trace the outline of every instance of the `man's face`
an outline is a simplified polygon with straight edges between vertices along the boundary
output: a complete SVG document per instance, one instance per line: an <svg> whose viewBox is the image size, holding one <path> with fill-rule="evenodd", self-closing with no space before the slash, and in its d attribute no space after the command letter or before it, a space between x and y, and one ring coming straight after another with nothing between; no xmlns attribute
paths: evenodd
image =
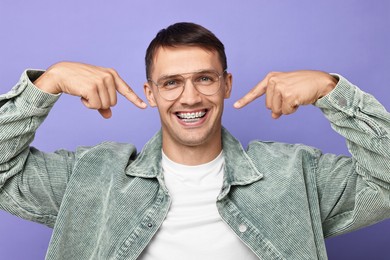
<svg viewBox="0 0 390 260"><path fill-rule="evenodd" d="M151 106L157 106L160 116L162 126L163 140L163 147L170 146L184 146L188 147L207 145L221 142L221 120L223 109L224 99L229 97L231 92L232 80L231 74L227 74L223 75L223 69L217 53L205 50L199 47L179 46L181 47L166 47L158 49L154 58L150 78L155 82L165 76L170 75L185 74L185 85L183 93L176 99L171 101L163 99L159 93L156 85L152 83L145 83L144 91ZM217 71L221 76L220 81L221 86L217 93L207 96L197 91L192 83L191 78L193 72L197 72L203 70ZM188 117L192 113L197 116L188 121Z"/></svg>

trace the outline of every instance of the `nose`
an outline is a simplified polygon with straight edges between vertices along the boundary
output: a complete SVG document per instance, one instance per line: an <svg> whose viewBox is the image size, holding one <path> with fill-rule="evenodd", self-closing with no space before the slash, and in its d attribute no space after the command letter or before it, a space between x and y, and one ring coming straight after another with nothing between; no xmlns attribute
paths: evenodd
<svg viewBox="0 0 390 260"><path fill-rule="evenodd" d="M183 92L180 97L179 100L182 104L193 105L198 103L201 102L201 94L195 87L191 80L192 79L187 79L185 83Z"/></svg>

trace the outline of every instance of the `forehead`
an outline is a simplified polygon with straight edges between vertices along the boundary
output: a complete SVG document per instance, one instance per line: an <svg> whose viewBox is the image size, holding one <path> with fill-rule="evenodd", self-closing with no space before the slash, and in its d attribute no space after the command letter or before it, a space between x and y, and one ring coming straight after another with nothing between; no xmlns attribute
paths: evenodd
<svg viewBox="0 0 390 260"><path fill-rule="evenodd" d="M189 46L178 46L176 47L159 47L153 59L153 64L151 72L151 76L156 78L161 76L179 74L203 70L215 70L221 72L222 66L217 52L204 49L199 47Z"/></svg>

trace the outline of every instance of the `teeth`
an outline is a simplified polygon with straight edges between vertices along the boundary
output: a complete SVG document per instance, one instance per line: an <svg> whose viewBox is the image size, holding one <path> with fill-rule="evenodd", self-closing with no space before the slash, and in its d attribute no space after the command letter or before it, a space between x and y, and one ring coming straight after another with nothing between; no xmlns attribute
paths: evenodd
<svg viewBox="0 0 390 260"><path fill-rule="evenodd" d="M200 112L184 113L180 113L176 114L179 115L177 116L183 119L192 119L199 118L203 117L206 113L205 111L200 111Z"/></svg>

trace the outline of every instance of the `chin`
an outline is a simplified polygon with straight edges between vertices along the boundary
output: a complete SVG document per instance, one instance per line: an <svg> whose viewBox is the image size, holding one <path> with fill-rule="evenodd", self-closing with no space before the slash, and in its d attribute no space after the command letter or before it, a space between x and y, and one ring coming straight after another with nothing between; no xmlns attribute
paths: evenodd
<svg viewBox="0 0 390 260"><path fill-rule="evenodd" d="M219 134L221 130L221 128L219 128L219 130L215 128L210 128L212 129L203 129L203 131L199 129L192 129L195 131L188 131L182 132L177 135L176 134L176 139L183 145L192 147L205 145L206 144L214 142L216 138L220 136Z"/></svg>
<svg viewBox="0 0 390 260"><path fill-rule="evenodd" d="M196 136L188 136L188 135L182 138L179 137L178 140L182 145L191 147L200 146L206 143L207 143L208 139L209 139L208 136L200 136L202 137Z"/></svg>

